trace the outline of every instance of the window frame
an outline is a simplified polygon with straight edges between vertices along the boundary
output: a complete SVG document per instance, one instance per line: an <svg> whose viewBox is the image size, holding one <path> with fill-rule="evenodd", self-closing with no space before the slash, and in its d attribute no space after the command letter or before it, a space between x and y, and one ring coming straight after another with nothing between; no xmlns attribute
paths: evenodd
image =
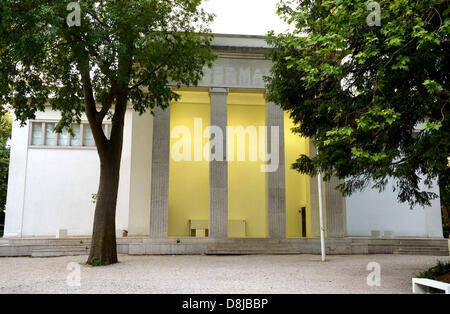
<svg viewBox="0 0 450 314"><path fill-rule="evenodd" d="M80 150L96 150L95 140L93 146L84 146L84 125L89 125L89 122L86 120L82 120L80 124L80 134L79 145L71 146L71 141L72 137L70 133L68 133L66 145L59 146L59 139L60 133L55 133L56 136L55 141L56 145L50 146L46 145L46 132L47 124L51 124L53 123L58 124L59 120L44 119L40 120L30 120L28 124L28 148L35 149L57 149ZM41 143L38 145L32 145L33 133L33 124L40 123L42 128ZM112 124L110 120L102 123L102 125L105 125L105 133L108 134Z"/></svg>

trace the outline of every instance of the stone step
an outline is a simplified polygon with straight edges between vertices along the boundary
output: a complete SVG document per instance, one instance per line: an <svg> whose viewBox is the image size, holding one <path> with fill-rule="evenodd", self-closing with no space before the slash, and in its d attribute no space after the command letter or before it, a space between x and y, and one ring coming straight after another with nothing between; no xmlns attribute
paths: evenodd
<svg viewBox="0 0 450 314"><path fill-rule="evenodd" d="M367 244L368 247L381 247L379 248L386 247L386 248L390 247L394 249L398 249L402 248L406 249L411 248L417 248L432 249L436 248L444 250L448 250L448 246L446 245L416 245L418 244L412 245L407 245L401 244L403 245L396 244L392 245L380 244ZM362 244L357 244L360 245Z"/></svg>
<svg viewBox="0 0 450 314"><path fill-rule="evenodd" d="M398 255L413 255L434 256L449 256L449 254L448 252L440 251L394 251L393 254Z"/></svg>
<svg viewBox="0 0 450 314"><path fill-rule="evenodd" d="M434 247L401 247L397 249L394 249L394 252L437 252L437 253L440 252L445 253L448 255L449 253L448 248Z"/></svg>
<svg viewBox="0 0 450 314"><path fill-rule="evenodd" d="M210 249L206 249L206 251L211 251L232 252L257 252L261 251L266 252L269 254L271 253L275 254L278 252L286 252L297 253L297 254L303 251L305 252L309 250L303 249L305 250L303 250L299 248L280 248L276 249L268 248L270 249L264 248L255 248L251 249L247 248L208 248Z"/></svg>
<svg viewBox="0 0 450 314"><path fill-rule="evenodd" d="M73 250L77 249L84 250L89 249L90 245L57 245L59 246L53 245L55 246L45 246L33 248L33 251L39 251L46 250L50 251L52 250L56 251L63 250Z"/></svg>
<svg viewBox="0 0 450 314"><path fill-rule="evenodd" d="M228 249L226 250L216 249L205 250L205 255L290 255L301 254L300 250L294 251L296 250L274 250L256 249L252 250L244 249Z"/></svg>
<svg viewBox="0 0 450 314"><path fill-rule="evenodd" d="M299 251L302 246L300 245L256 245L252 246L242 245L224 245L220 244L222 245L213 245L208 248L211 250L250 250L248 251L257 250L292 250Z"/></svg>
<svg viewBox="0 0 450 314"><path fill-rule="evenodd" d="M428 250L439 250L448 251L448 247L442 246L407 246L401 245L403 246L393 246L393 249L397 249L412 250L421 250L419 249Z"/></svg>
<svg viewBox="0 0 450 314"><path fill-rule="evenodd" d="M400 249L399 250L417 251L421 251L434 250L448 251L448 249L447 247L429 246L409 246L407 247L403 246L398 248Z"/></svg>
<svg viewBox="0 0 450 314"><path fill-rule="evenodd" d="M448 239L378 239L362 238L360 239L356 238L352 238L352 243L359 244L381 245L398 246L440 246L445 247L443 246L448 246Z"/></svg>
<svg viewBox="0 0 450 314"><path fill-rule="evenodd" d="M448 242L439 242L429 243L411 242L401 242L399 245L399 246L404 247L437 247L448 248Z"/></svg>
<svg viewBox="0 0 450 314"><path fill-rule="evenodd" d="M439 247L415 247L411 246L409 247L402 247L393 250L394 255L395 254L410 255L430 255L445 256L449 256L449 251L447 246L447 248Z"/></svg>
<svg viewBox="0 0 450 314"><path fill-rule="evenodd" d="M37 249L33 249L31 253L32 258L33 257L49 257L66 256L70 256L85 255L89 253L89 247L87 246L52 246L50 247Z"/></svg>
<svg viewBox="0 0 450 314"><path fill-rule="evenodd" d="M300 247L308 244L294 244L296 243L288 244L278 244L258 243L229 243L225 244L221 243L221 244L214 245L215 247L228 248L280 248L289 248Z"/></svg>
<svg viewBox="0 0 450 314"><path fill-rule="evenodd" d="M88 255L89 253L89 251L70 251L52 252L48 252L44 251L40 252L35 252L33 251L31 255L31 257L38 258L49 257L53 257L72 256L77 256Z"/></svg>
<svg viewBox="0 0 450 314"><path fill-rule="evenodd" d="M91 243L91 239L51 239L48 241L48 245L56 245L60 246L73 245L82 245L89 244Z"/></svg>
<svg viewBox="0 0 450 314"><path fill-rule="evenodd" d="M304 247L308 245L252 245L209 245L208 247L212 249L263 249L294 249Z"/></svg>
<svg viewBox="0 0 450 314"><path fill-rule="evenodd" d="M51 239L52 238L41 239L37 238L35 239L29 238L31 239L4 239L0 244L8 244L14 246L38 246L55 245L59 246L64 245L82 245L91 243L91 238L77 238L55 239L57 238ZM116 240L117 244L144 243L144 238L117 238Z"/></svg>
<svg viewBox="0 0 450 314"><path fill-rule="evenodd" d="M250 246L251 245L274 245L287 244L285 243L281 243L280 241L276 240L263 240L259 239L251 240L246 240L236 239L238 240L222 241L217 244L224 245L239 245L241 246L246 245Z"/></svg>
<svg viewBox="0 0 450 314"><path fill-rule="evenodd" d="M16 246L34 246L57 245L77 245L89 243L92 241L89 239L8 239L8 244Z"/></svg>
<svg viewBox="0 0 450 314"><path fill-rule="evenodd" d="M281 244L320 244L320 239L314 238L304 238L302 239L285 239L278 242ZM352 243L353 242L349 239L328 239L326 238L325 240L327 244L328 243L336 245L340 244L344 244L348 245Z"/></svg>

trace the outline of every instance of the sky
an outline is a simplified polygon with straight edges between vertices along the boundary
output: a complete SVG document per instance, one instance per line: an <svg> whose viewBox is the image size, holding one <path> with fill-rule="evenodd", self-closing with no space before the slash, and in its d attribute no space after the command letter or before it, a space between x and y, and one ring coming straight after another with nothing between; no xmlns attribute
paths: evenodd
<svg viewBox="0 0 450 314"><path fill-rule="evenodd" d="M207 12L216 14L215 20L210 26L213 33L239 34L250 35L266 35L268 31L273 30L277 33L282 32L288 28L288 25L280 19L276 12L276 5L280 0L206 0L202 6Z"/></svg>

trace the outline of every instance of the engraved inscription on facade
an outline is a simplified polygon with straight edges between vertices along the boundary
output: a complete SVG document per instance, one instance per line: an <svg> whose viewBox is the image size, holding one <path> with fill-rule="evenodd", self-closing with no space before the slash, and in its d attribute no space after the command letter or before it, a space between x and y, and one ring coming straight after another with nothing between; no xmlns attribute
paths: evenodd
<svg viewBox="0 0 450 314"><path fill-rule="evenodd" d="M265 67L251 66L234 66L216 65L211 69L205 67L204 72L204 76L202 80L199 84L201 86L212 87L210 86L221 87L251 88L264 88L264 82L263 77L269 74L269 70Z"/></svg>

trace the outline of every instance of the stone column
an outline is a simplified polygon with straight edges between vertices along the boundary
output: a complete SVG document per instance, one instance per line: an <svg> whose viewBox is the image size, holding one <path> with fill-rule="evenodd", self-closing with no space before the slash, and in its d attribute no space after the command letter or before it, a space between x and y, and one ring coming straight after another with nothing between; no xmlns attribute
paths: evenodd
<svg viewBox="0 0 450 314"><path fill-rule="evenodd" d="M154 109L153 136L152 162L151 183L151 197L150 220L150 238L168 238L168 212L169 190L169 173L170 151L170 108L163 110L159 108Z"/></svg>
<svg viewBox="0 0 450 314"><path fill-rule="evenodd" d="M228 237L228 175L227 152L227 133L226 129L227 125L227 104L228 88L211 88L210 91L211 113L210 122L211 126L219 127L222 131L223 137L223 149L224 155L222 161L214 160L210 162L210 230L209 230L211 238L221 239Z"/></svg>
<svg viewBox="0 0 450 314"><path fill-rule="evenodd" d="M310 177L310 193L311 227L311 237L320 237L320 232L319 209L318 180L317 176ZM309 141L309 151L310 157L314 157L317 153L317 151L314 145L310 139Z"/></svg>
<svg viewBox="0 0 450 314"><path fill-rule="evenodd" d="M279 159L279 163L278 167L275 171L267 173L267 197L268 219L268 234L270 238L278 239L282 239L286 238L286 196L285 163L285 151L284 128L284 111L278 106L269 102L266 106L266 122L268 130L267 133L267 151L273 154L276 150L274 145L278 145ZM279 127L279 136L276 142L272 142L272 127Z"/></svg>
<svg viewBox="0 0 450 314"><path fill-rule="evenodd" d="M327 237L345 237L346 233L346 225L345 204L345 200L340 191L335 189L341 182L337 177L331 177L330 181L325 182L326 214L327 233Z"/></svg>

